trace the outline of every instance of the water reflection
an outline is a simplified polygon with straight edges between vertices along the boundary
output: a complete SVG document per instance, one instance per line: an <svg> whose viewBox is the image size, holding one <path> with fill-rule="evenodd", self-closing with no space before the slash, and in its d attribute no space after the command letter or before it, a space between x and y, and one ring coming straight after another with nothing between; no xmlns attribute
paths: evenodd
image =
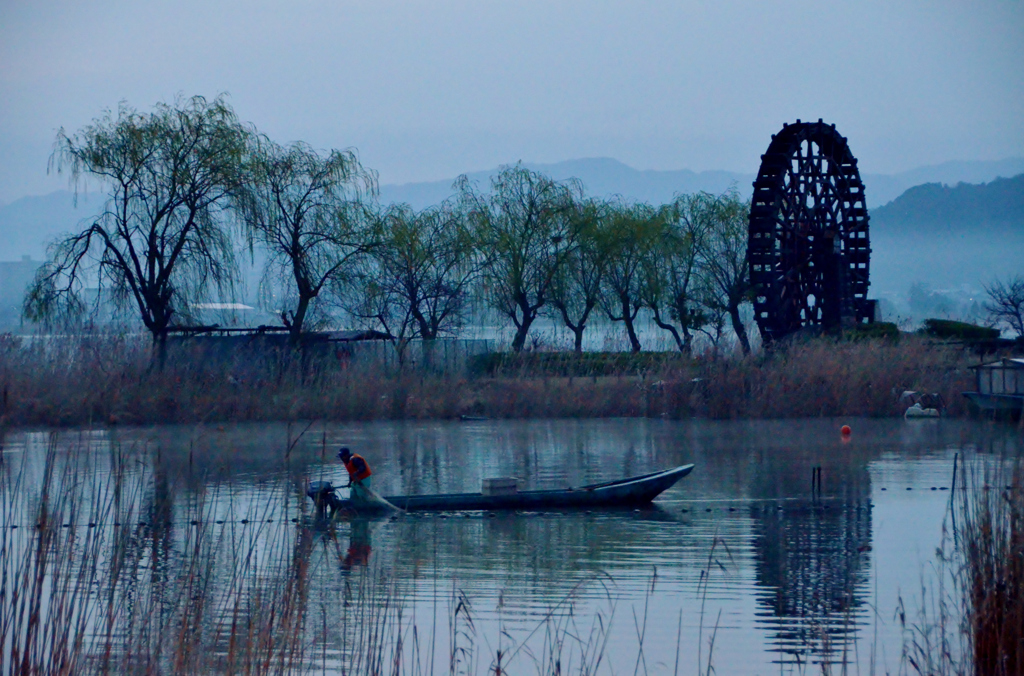
<svg viewBox="0 0 1024 676"><path fill-rule="evenodd" d="M783 661L806 663L813 654L833 658L835 652L847 650L849 636L863 620L870 570L871 507L867 498L861 501L836 501L825 504L802 505L783 510L767 506L753 508L756 548L755 567L757 583L767 591L758 597L763 611L758 618L768 629L770 643L777 647Z"/></svg>
<svg viewBox="0 0 1024 676"><path fill-rule="evenodd" d="M721 652L713 659L719 673L769 672L843 655L858 661L855 642L867 640L862 628L895 608L895 590L885 586L893 569L904 566L916 576L919 563L887 540L894 511L919 515L916 551L933 551L941 532L942 500L919 492L943 481L953 452L1020 452L1020 438L1009 428L958 421L853 421L854 440L843 444L836 420L744 422L601 420L455 423L376 423L320 426L247 425L206 428L168 427L59 435L56 463L77 464L76 477L134 473L144 497L139 514L123 519L146 524L130 531L154 597L140 607L162 609L160 594L181 594L180 567L196 547L211 547L203 583L237 591L236 600L254 593L211 542L243 533L285 599L292 580L309 579L307 614L319 616L314 638L325 665L353 660L350 623L363 610L344 606L362 597L354 591L384 577L407 606L407 619L437 631L441 646L449 630L444 611L456 596L473 606L475 629L495 644L528 636L556 609L567 617L613 619L619 630L608 634L607 651L615 672L633 669L642 625L645 660L672 666L675 654L697 656L714 626ZM341 443L353 447L373 464L375 488L385 494L476 491L485 476L518 476L528 489L574 486L696 462L696 470L649 509L572 512L433 514L350 520L327 526L310 521L305 481L344 477L333 453ZM20 494L25 503L35 500L51 438L45 433L14 433L4 439L4 467L23 457L27 477ZM239 621L239 607L217 607L216 626ZM880 638L890 656L899 654L898 635L883 631ZM812 470L821 466L821 494L812 492ZM899 563L879 572L872 562L882 559ZM435 668L448 671L440 647Z"/></svg>
<svg viewBox="0 0 1024 676"><path fill-rule="evenodd" d="M346 553L341 563L341 571L346 574L351 572L353 568L368 565L372 551L371 530L371 525L367 519L355 519L350 523L349 544Z"/></svg>

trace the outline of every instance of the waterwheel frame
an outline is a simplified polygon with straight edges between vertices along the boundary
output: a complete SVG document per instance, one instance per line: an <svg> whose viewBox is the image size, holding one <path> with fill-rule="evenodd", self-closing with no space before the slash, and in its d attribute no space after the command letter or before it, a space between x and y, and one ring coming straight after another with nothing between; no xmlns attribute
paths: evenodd
<svg viewBox="0 0 1024 676"><path fill-rule="evenodd" d="M756 321L766 345L801 330L837 334L874 320L876 302L868 299L870 260L869 217L856 160L843 136L831 124L796 121L773 136L755 181L749 221L748 260Z"/></svg>

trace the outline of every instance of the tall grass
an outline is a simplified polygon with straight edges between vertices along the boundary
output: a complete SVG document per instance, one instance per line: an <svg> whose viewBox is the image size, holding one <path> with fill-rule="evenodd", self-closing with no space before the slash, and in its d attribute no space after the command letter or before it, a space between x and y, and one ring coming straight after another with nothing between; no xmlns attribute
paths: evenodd
<svg viewBox="0 0 1024 676"><path fill-rule="evenodd" d="M906 672L929 676L1021 676L1024 672L1024 458L978 459L964 472L951 500L950 520L944 528L933 588L929 589L922 580L918 607L909 611L901 598L896 615L904 631L903 661Z"/></svg>
<svg viewBox="0 0 1024 676"><path fill-rule="evenodd" d="M425 618L393 576L381 568L345 570L343 547L332 526L305 519L302 503L271 489L243 498L224 487L225 494L201 493L183 499L170 494L158 473L147 472L145 458L120 451L99 459L86 452L62 453L53 442L39 468L27 459L18 469L4 462L0 477L0 674L292 674L333 672L355 675L478 674L482 673L595 674L602 665L612 609L582 618L573 611L578 595L589 582L580 583L555 604L524 639L500 629L496 642L477 633L472 603L453 585L447 608L431 608Z"/></svg>
<svg viewBox="0 0 1024 676"><path fill-rule="evenodd" d="M996 470L989 469L976 479L974 489L965 492L962 500L963 526L959 533L964 577L964 602L966 609L966 628L971 648L975 675L1018 676L1024 673L1024 463L1018 457L1009 470L1004 466Z"/></svg>
<svg viewBox="0 0 1024 676"><path fill-rule="evenodd" d="M298 639L304 631L308 538L301 530L267 528L273 508L249 508L245 526L215 518L208 500L196 499L176 513L157 503L163 498L149 484L148 477L120 454L113 454L108 471L90 465L89 453L60 457L51 443L38 484L30 480L31 466L27 461L17 472L5 463L0 481L3 529L0 535L0 674L203 673L213 671L253 674L295 672L306 664L306 642Z"/></svg>
<svg viewBox="0 0 1024 676"><path fill-rule="evenodd" d="M965 413L961 392L974 388L969 367L975 359L960 348L935 344L923 338L906 337L898 342L879 340L847 342L824 339L795 344L764 358L710 361L700 376L704 379L703 396L696 408L698 412L713 418L733 417L774 418L848 415L879 416L902 414L906 407L898 403L899 394L904 390L941 393L950 416Z"/></svg>
<svg viewBox="0 0 1024 676"><path fill-rule="evenodd" d="M922 338L847 342L824 339L794 345L759 356L707 356L691 359L673 355L642 355L638 358L558 355L497 360L494 368L467 374L408 370L388 371L369 364L352 364L322 353L317 356L251 351L213 360L204 352L178 348L163 369L152 367L148 342L134 337L104 336L19 342L15 339L0 340L0 424L57 426L316 419L341 420L447 418L469 415L501 418L646 416L731 418L857 415L882 416L902 414L896 396L906 389L941 393L952 416L964 412L960 391L971 389L970 355L955 346L933 344Z"/></svg>

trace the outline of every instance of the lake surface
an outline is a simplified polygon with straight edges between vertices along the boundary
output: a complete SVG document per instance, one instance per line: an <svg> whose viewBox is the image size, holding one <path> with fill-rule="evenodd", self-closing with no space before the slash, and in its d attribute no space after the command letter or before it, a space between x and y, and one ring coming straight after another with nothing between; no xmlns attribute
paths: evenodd
<svg viewBox="0 0 1024 676"><path fill-rule="evenodd" d="M600 673L704 673L709 660L718 674L820 673L822 661L851 664L850 674L898 672L903 639L896 615L901 597L909 615L920 606L922 585L934 593L937 549L949 524L950 487L954 453L972 463L980 456L1019 455L1024 449L1019 428L963 420L806 420L729 422L616 419L511 421L164 427L82 432L12 432L3 440L4 467L25 469L18 493L29 503L39 494L48 447L58 463L83 463L77 475L110 473L112 448L130 456L151 507L139 521L162 527L168 569L188 540L189 516L199 502L209 518L237 528L258 528L263 542L299 528L307 539L309 639L320 667L331 673L347 672L357 658L348 640L380 613L380 596L352 590L386 588L386 599L401 610L400 626L416 627L415 641L405 640L404 659L415 659L420 672L449 673L453 653L460 673L487 673L499 649L516 674L548 670L556 652L566 673L580 672L581 660ZM301 492L308 479L344 480L344 469L333 456L342 443L369 459L380 494L476 492L486 476L517 476L525 489L576 486L695 462L695 471L660 497L653 509L576 512L431 514L343 521L330 528L307 525L310 505ZM821 495L812 494L812 470L821 467ZM840 425L852 425L852 438L841 439Z"/></svg>

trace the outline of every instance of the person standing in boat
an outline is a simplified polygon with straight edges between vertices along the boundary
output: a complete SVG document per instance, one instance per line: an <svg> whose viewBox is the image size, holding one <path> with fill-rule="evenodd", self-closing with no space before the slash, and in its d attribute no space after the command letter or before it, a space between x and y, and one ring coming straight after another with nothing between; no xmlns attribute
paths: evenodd
<svg viewBox="0 0 1024 676"><path fill-rule="evenodd" d="M364 458L357 454L352 454L348 447L341 447L337 456L344 464L349 476L349 484L346 486L351 488L351 498L353 502L367 502L371 501L370 487L372 471Z"/></svg>

